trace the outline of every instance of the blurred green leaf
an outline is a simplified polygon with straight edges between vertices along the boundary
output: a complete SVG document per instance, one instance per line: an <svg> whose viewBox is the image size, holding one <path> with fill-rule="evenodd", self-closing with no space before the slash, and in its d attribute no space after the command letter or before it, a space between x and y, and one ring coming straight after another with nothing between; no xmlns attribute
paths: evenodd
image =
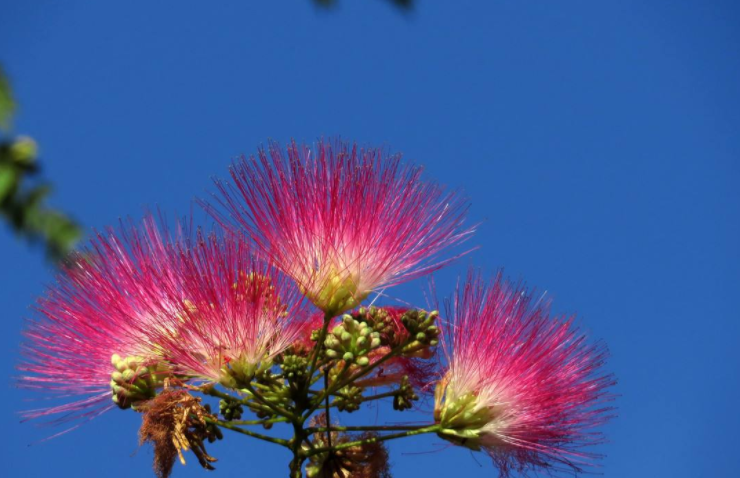
<svg viewBox="0 0 740 478"><path fill-rule="evenodd" d="M76 223L61 212L46 207L46 200L53 190L50 184L37 184L33 186L24 186L24 180L37 174L39 170L35 160L35 142L28 137L13 142L0 144L0 215L5 218L16 233L30 242L40 242L44 244L49 258L56 261L64 258L72 249L81 236L81 229Z"/></svg>
<svg viewBox="0 0 740 478"><path fill-rule="evenodd" d="M0 129L7 130L10 128L12 118L16 108L15 102L14 102L10 85L1 67L0 68Z"/></svg>
<svg viewBox="0 0 740 478"><path fill-rule="evenodd" d="M51 186L47 184L42 184L31 189L27 192L23 201L25 203L25 207L31 211L38 209L42 206L44 200L48 197L51 192Z"/></svg>
<svg viewBox="0 0 740 478"><path fill-rule="evenodd" d="M22 174L19 170L12 171L10 163L0 164L0 187L5 187L0 200L0 212L7 220L17 233L31 242L40 242L44 243L49 257L56 261L64 258L72 249L81 236L81 229L77 224L61 212L46 207L46 200L52 191L50 184L42 184L29 188L21 188ZM7 176L7 180L2 179Z"/></svg>
<svg viewBox="0 0 740 478"><path fill-rule="evenodd" d="M18 179L18 173L16 169L9 165L0 163L0 204L4 201L6 197L12 194Z"/></svg>
<svg viewBox="0 0 740 478"><path fill-rule="evenodd" d="M36 142L30 137L21 136L21 137L16 138L10 146L10 152L13 161L23 165L29 165L35 163L38 152L38 148Z"/></svg>
<svg viewBox="0 0 740 478"><path fill-rule="evenodd" d="M44 244L49 258L56 261L64 258L72 249L81 236L81 230L77 223L61 212L48 207L45 202L52 191L51 185L46 183L28 185L28 181L39 175L40 169L37 159L38 153L38 146L32 138L24 136L7 137L0 141L0 216L6 220L16 233L30 242L39 242ZM8 133L16 107L8 80L0 66L0 128Z"/></svg>

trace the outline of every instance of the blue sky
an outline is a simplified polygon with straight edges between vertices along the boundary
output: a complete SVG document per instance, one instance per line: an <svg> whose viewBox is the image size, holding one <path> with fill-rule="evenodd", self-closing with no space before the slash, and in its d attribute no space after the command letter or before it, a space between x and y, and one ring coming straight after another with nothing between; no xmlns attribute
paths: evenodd
<svg viewBox="0 0 740 478"><path fill-rule="evenodd" d="M501 266L508 274L550 294L559 312L576 313L591 336L605 340L611 349L610 370L618 376L619 417L604 429L609 441L597 451L607 454L599 471L606 477L656 477L737 476L740 472L735 433L740 426L738 291L740 287L740 137L740 7L733 1L422 1L412 15L403 15L382 1L343 2L334 12L318 10L307 0L275 2L3 2L0 18L0 60L11 79L20 105L15 131L33 136L40 144L45 174L57 185L52 204L69 211L90 231L156 205L172 216L189 212L192 198L213 190L210 176L224 176L232 158L251 153L268 139L310 141L327 134L403 151L406 159L426 165L428 177L465 191L472 199L471 219L483 222L473 242L481 249L437 275L438 290L444 295L471 263L492 274ZM23 245L5 228L1 232L3 331L0 337L0 426L4 430L0 452L6 476L149 476L151 450L137 447L138 416L131 412L112 412L58 439L28 447L53 431L19 423L16 411L27 407L28 394L13 387L20 333L30 305L54 276L39 250ZM435 436L393 442L391 449L395 476L496 476L486 456L446 447ZM219 459L214 476L287 476L287 453L242 437L230 435L211 449ZM424 281L393 289L393 295L421 303ZM184 467L177 465L174 477L206 476L193 459Z"/></svg>

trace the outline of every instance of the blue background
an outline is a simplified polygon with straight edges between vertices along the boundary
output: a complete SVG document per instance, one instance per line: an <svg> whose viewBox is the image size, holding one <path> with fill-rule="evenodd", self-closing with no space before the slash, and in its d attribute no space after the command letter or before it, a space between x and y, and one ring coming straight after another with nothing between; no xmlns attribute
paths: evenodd
<svg viewBox="0 0 740 478"><path fill-rule="evenodd" d="M412 15L403 15L384 1L343 1L336 11L317 10L308 0L273 2L158 2L4 1L0 10L0 60L10 77L20 105L15 131L32 135L40 143L45 173L58 187L52 203L73 213L89 230L157 205L172 216L189 212L192 198L213 189L209 176L224 176L231 159L271 139L312 141L321 135L339 135L368 144L386 144L427 167L429 177L465 190L472 200L471 219L484 221L473 243L482 249L437 275L438 290L445 295L470 263L492 273L499 267L554 297L556 310L577 313L592 337L605 339L613 354L608 367L618 376L619 417L604 429L610 441L598 450L607 454L600 470L606 477L655 477L740 476L737 431L740 427L738 291L740 284L740 193L738 189L740 142L740 7L734 1L573 1L495 0L422 1ZM40 250L18 243L8 230L0 231L2 332L0 339L2 476L150 476L151 450L137 447L137 415L115 411L51 442L29 446L53 431L19 423L16 411L31 406L13 385L20 333L29 306L53 275ZM395 476L496 476L486 457L447 447L435 436L392 442ZM215 476L287 476L287 452L240 436L231 435L210 449L220 459ZM390 290L389 294L422 303L422 281ZM176 465L174 477L208 476L191 456L187 466Z"/></svg>

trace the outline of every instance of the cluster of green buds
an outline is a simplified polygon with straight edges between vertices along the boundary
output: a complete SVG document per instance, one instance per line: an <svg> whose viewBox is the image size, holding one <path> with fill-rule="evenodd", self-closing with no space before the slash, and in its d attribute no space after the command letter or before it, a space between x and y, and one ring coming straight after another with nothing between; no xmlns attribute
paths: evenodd
<svg viewBox="0 0 740 478"><path fill-rule="evenodd" d="M404 346L402 351L405 356L417 356L425 358L431 355L431 347L436 346L439 342L440 329L435 324L439 315L437 311L427 312L423 310L412 309L407 311L401 318L402 323L410 335L409 342Z"/></svg>
<svg viewBox="0 0 740 478"><path fill-rule="evenodd" d="M373 330L369 324L356 320L350 314L345 314L342 319L342 323L333 328L331 332L326 338L324 344L326 348L325 353L328 358L335 359L341 359L350 364L356 364L360 366L364 366L369 364L368 353L381 345L379 333Z"/></svg>
<svg viewBox="0 0 740 478"><path fill-rule="evenodd" d="M217 440L223 440L223 434L220 428L216 424L211 422L207 422L205 426L206 431L205 436L208 442L211 443L215 442ZM213 415L210 404L206 404L202 406L207 415ZM241 416L232 418L233 419L239 419ZM241 415L241 410L238 414Z"/></svg>
<svg viewBox="0 0 740 478"><path fill-rule="evenodd" d="M334 399L334 403L339 411L344 411L350 413L358 410L363 400L362 393L364 392L364 388L351 385L347 385L336 392L336 398Z"/></svg>
<svg viewBox="0 0 740 478"><path fill-rule="evenodd" d="M236 401L221 399L219 402L219 413L224 417L225 421L238 420L242 417L243 409L242 404Z"/></svg>
<svg viewBox="0 0 740 478"><path fill-rule="evenodd" d="M404 312L400 319L401 324L395 321L392 314L388 309L371 306L360 308L353 314L353 318L369 325L373 331L378 332L381 339L381 345L393 347L403 346L402 352L404 356L412 357L429 358L432 354L432 348L438 344L440 331L435 323L439 315L437 311L427 312L423 310L411 309Z"/></svg>
<svg viewBox="0 0 740 478"><path fill-rule="evenodd" d="M291 382L301 382L306 379L308 372L308 360L304 357L296 355L283 355L281 366L284 377Z"/></svg>
<svg viewBox="0 0 740 478"><path fill-rule="evenodd" d="M389 311L383 308L372 306L368 307L361 307L352 316L357 320L367 323L374 331L379 333L381 340L381 345L393 345L395 337L396 327L394 327L394 322Z"/></svg>
<svg viewBox="0 0 740 478"><path fill-rule="evenodd" d="M235 389L239 389L243 388L248 384L256 377L269 372L272 366L272 362L266 362L254 363L247 360L235 359L230 361L221 368L221 384L228 388Z"/></svg>
<svg viewBox="0 0 740 478"><path fill-rule="evenodd" d="M111 362L115 370L111 375L110 385L112 390L112 401L122 409L132 408L136 410L138 403L154 398L158 388L164 384L164 379L170 376L169 371L165 365L160 363L152 363L143 357L131 356L124 358L117 354L112 354Z"/></svg>
<svg viewBox="0 0 740 478"><path fill-rule="evenodd" d="M279 375L275 375L269 370L261 370L255 375L255 379L251 385L256 389L263 400L272 404L280 406L286 406L291 400L291 392L289 387L287 387ZM258 413L259 418L267 418L267 415Z"/></svg>
<svg viewBox="0 0 740 478"><path fill-rule="evenodd" d="M403 411L413 407L413 402L418 400L419 398L415 392L409 381L408 376L403 376L400 386L393 399L393 409L399 411Z"/></svg>

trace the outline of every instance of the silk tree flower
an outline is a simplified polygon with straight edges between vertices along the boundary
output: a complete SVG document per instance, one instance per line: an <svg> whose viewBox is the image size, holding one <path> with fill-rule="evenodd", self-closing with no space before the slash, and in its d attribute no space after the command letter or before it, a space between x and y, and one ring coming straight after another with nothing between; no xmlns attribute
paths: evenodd
<svg viewBox="0 0 740 478"><path fill-rule="evenodd" d="M152 341L160 345L178 374L219 383L232 388L250 380L257 372L269 369L274 358L295 342L304 329L308 314L306 301L292 280L277 270L269 262L257 258L246 241L232 235L224 237L199 234L192 245L179 248L175 281L183 286L179 292L187 304L182 313L178 326L174 330L156 329L152 335Z"/></svg>
<svg viewBox="0 0 740 478"><path fill-rule="evenodd" d="M592 465L596 455L582 451L582 447L598 443L601 435L593 429L607 420L611 409L605 404L611 399L607 389L615 382L602 368L608 351L600 344L589 344L570 318L551 318L548 303L535 300L520 286L504 281L500 274L489 285L472 272L447 309L452 322L447 331L444 348L449 368L438 384L435 395L435 419L443 428L439 435L455 444L488 452L504 477L512 471L524 472L539 468L580 470L584 466Z"/></svg>
<svg viewBox="0 0 740 478"><path fill-rule="evenodd" d="M24 358L19 367L24 375L19 378L19 386L49 393L67 401L59 405L23 412L28 419L63 414L57 421L91 418L113 407L115 401L122 409L130 406L138 399L149 398L162 373L166 373L161 363L160 350L149 341L146 330L153 328L166 328L177 312L177 305L163 299L170 293L162 290L162 285L174 273L169 260L172 243L158 228L154 219L149 215L140 226L122 225L118 232L112 229L96 234L88 248L71 256L66 262L56 282L36 304L37 315L28 325L22 347ZM112 378L117 394L113 393L111 387Z"/></svg>
<svg viewBox="0 0 740 478"><path fill-rule="evenodd" d="M400 163L400 155L391 155L382 149L362 148L345 142L320 140L314 147L290 143L285 154L278 144L270 143L267 150L261 149L256 157L241 160L231 168L232 183L216 182L221 194L216 200L221 207L206 206L225 227L248 232L262 251L280 268L295 280L311 301L329 316L336 316L359 305L372 291L410 280L444 266L449 260L435 260L442 251L464 240L473 230L462 228L468 204L457 193L445 191L441 186L421 179L421 168Z"/></svg>

